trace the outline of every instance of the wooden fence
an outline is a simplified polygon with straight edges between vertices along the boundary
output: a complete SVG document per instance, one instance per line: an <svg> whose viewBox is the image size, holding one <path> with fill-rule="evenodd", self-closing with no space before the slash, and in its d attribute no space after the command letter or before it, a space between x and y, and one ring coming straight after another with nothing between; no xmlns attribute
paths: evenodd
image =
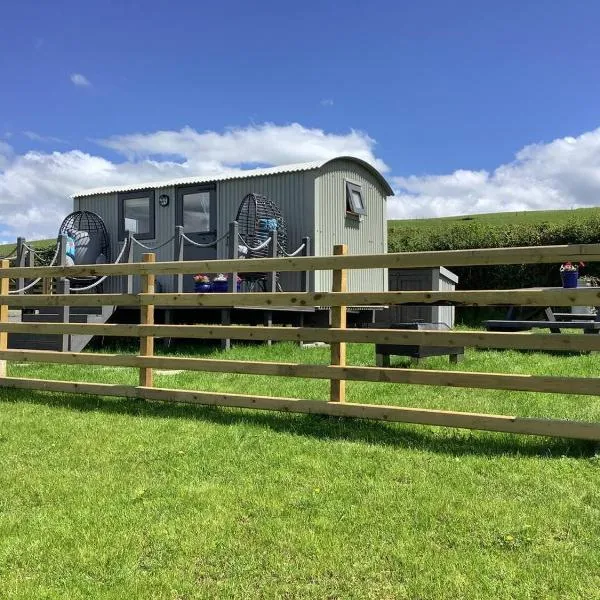
<svg viewBox="0 0 600 600"><path fill-rule="evenodd" d="M63 267L10 267L5 259L0 266L0 387L145 398L153 400L319 414L518 433L600 440L600 423L470 413L405 407L346 403L345 381L363 381L571 394L600 395L600 379L595 377L565 377L346 366L346 343L370 343L514 349L588 351L600 351L600 335L373 329L346 329L346 306L405 304L504 305L553 306L600 305L600 288L535 288L522 290L346 292L346 269L352 269L513 264L600 260L600 245L582 245L366 255L348 255L345 246L336 246L333 256L154 263L154 255L146 254L142 263L132 263ZM279 362L257 362L154 356L154 340L156 336L207 339L322 341L331 343L330 365L295 364ZM204 272L230 273L286 271L304 272L321 269L333 270L333 291L326 293L289 292L204 294L154 293L154 276ZM331 389L329 401L158 388L153 385L153 372L156 368L326 379L330 380ZM285 327L259 327L228 325L165 325L153 323L155 307L195 307L227 308L249 306L267 309L275 307L332 307L331 328ZM9 278L92 276L125 275L141 277L141 294L53 294L9 296ZM139 355L61 352L7 349L7 333L72 334L137 337L140 341ZM87 365L121 366L139 369L139 386L6 377L6 360ZM17 307L114 305L140 308L140 324L8 323L8 306Z"/></svg>

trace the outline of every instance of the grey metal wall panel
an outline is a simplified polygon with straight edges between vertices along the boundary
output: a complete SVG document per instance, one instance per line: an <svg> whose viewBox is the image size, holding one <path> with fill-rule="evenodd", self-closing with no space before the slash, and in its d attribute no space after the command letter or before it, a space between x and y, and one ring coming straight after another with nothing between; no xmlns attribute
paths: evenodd
<svg viewBox="0 0 600 600"><path fill-rule="evenodd" d="M288 235L287 251L290 252L299 247L304 236L314 237L314 172L297 172L283 174L224 181L217 183L218 237L227 231L230 222L235 219L240 203L248 193L256 193L265 195L279 206L287 225ZM281 273L281 287L287 291L300 291L300 273ZM226 240L218 245L218 257L223 258L227 257L228 246Z"/></svg>
<svg viewBox="0 0 600 600"><path fill-rule="evenodd" d="M109 194L75 198L74 204L75 210L87 210L97 213L103 220L110 235L111 253L114 261L122 247L122 240L118 240L119 224L119 205L117 192ZM151 247L160 245L174 235L175 219L175 207L174 188L156 188L155 193L155 238L143 240L143 244ZM156 251L156 261L162 261L172 260L174 247L172 243ZM118 278L109 278L104 285L103 290L108 293L122 291L122 277L120 283ZM134 249L134 261L138 262L142 260L143 254L150 251L136 245ZM159 207L157 198L162 194L169 194L170 201L168 207ZM167 284L167 278L161 278L157 284ZM135 292L139 290L139 282L136 282Z"/></svg>
<svg viewBox="0 0 600 600"><path fill-rule="evenodd" d="M387 252L386 196L380 185L372 174L359 164L345 160L335 160L326 164L319 172L316 183L315 255L331 255L336 244L347 244L349 254L378 254ZM371 269L367 270L349 270L348 275L348 291L387 291L388 285L386 269ZM346 181L361 185L366 212L359 220L346 214ZM315 278L315 291L331 291L332 279L331 271L318 271Z"/></svg>

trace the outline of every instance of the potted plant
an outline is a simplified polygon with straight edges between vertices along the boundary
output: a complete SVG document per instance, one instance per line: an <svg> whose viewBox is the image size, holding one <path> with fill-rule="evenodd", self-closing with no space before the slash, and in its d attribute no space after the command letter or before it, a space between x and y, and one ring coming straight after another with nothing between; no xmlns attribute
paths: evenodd
<svg viewBox="0 0 600 600"><path fill-rule="evenodd" d="M579 262L579 264L574 264L569 261L562 264L560 268L562 283L563 288L576 288L578 284L579 271L579 267L585 266L583 262Z"/></svg>
<svg viewBox="0 0 600 600"><path fill-rule="evenodd" d="M228 276L222 273L213 278L211 291L219 293L224 293L228 292ZM242 280L238 275L236 282L237 284L237 290L239 292Z"/></svg>
<svg viewBox="0 0 600 600"><path fill-rule="evenodd" d="M227 276L221 273L220 273L215 277L213 278L212 285L212 292L219 292L223 293L228 291L228 287Z"/></svg>
<svg viewBox="0 0 600 600"><path fill-rule="evenodd" d="M197 274L193 276L194 282L194 288L195 292L200 293L207 293L211 291L211 286L210 279L208 275L202 274Z"/></svg>

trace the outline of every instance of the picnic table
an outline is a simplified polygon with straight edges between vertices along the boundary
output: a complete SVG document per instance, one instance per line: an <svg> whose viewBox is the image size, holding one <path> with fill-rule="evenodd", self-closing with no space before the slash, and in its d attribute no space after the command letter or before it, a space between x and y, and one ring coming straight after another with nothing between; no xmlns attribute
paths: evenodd
<svg viewBox="0 0 600 600"><path fill-rule="evenodd" d="M564 329L580 329L587 334L598 334L600 331L600 311L595 314L561 313L554 313L551 307L546 307L544 311L547 320L519 320L515 319L493 320L484 321L487 331L529 331L532 329L549 329L551 333L560 333Z"/></svg>

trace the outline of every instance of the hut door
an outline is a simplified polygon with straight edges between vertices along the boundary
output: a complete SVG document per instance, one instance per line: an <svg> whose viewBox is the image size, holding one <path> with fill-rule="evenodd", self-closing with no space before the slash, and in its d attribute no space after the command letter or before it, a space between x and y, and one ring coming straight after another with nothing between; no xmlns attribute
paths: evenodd
<svg viewBox="0 0 600 600"><path fill-rule="evenodd" d="M177 224L182 225L184 229L184 233L188 240L184 240L184 260L209 260L217 258L217 249L214 243L217 238L216 223L216 190L214 186L190 186L177 189ZM193 287L192 275L184 277L184 291L192 291Z"/></svg>

